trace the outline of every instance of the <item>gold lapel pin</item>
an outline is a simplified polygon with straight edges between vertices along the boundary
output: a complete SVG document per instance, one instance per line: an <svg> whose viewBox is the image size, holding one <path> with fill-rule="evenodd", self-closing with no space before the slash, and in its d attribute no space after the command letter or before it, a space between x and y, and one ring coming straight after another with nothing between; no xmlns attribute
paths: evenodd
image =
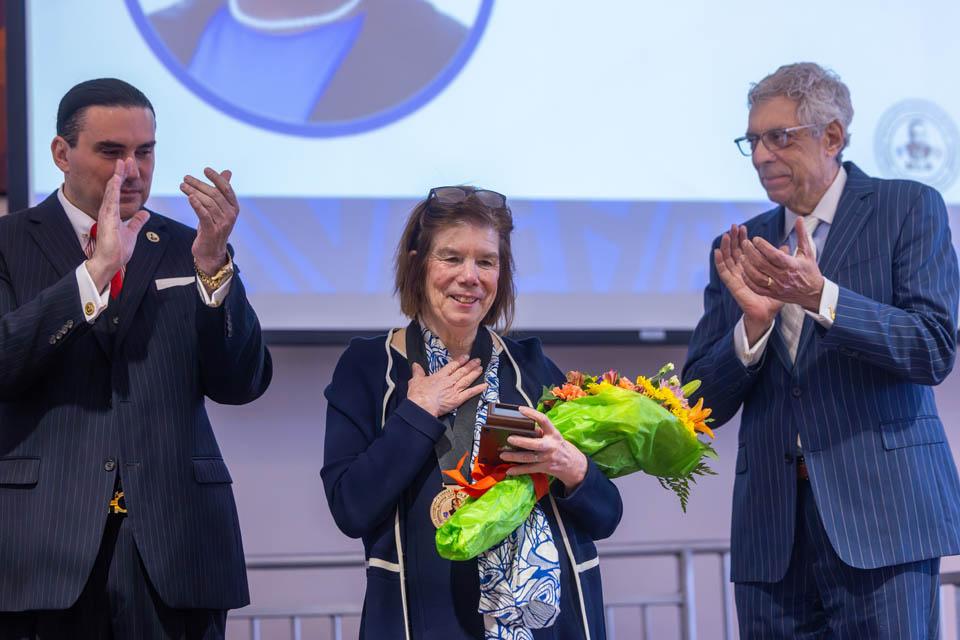
<svg viewBox="0 0 960 640"><path fill-rule="evenodd" d="M153 243L157 243L161 240L158 234L152 231L148 231L145 235L148 240Z"/></svg>

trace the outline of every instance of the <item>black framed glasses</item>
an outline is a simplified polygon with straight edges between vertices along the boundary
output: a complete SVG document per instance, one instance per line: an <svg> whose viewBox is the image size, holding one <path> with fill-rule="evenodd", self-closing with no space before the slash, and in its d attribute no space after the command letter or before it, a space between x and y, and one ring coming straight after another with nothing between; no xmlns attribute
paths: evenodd
<svg viewBox="0 0 960 640"><path fill-rule="evenodd" d="M442 187L436 187L431 189L427 198L428 202L433 201L443 204L455 204L474 198L482 204L492 209L506 209L506 197L502 194L491 190L481 189L467 189L457 186L444 186Z"/></svg>
<svg viewBox="0 0 960 640"><path fill-rule="evenodd" d="M759 134L749 134L735 139L734 142L743 156L751 157L760 141L769 151L774 152L785 148L792 144L798 131L822 126L815 124L807 124L790 127L770 129Z"/></svg>

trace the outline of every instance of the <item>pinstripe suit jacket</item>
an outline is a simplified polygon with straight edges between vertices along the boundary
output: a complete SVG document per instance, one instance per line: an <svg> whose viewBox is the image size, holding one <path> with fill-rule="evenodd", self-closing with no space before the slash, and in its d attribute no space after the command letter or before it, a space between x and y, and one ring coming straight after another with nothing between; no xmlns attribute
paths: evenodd
<svg viewBox="0 0 960 640"><path fill-rule="evenodd" d="M249 603L244 561L230 478L204 410L204 396L221 403L246 403L262 394L271 380L271 360L240 280L236 276L221 308L204 306L194 284L157 289L155 279L193 275L191 247L196 231L155 213L144 228L128 267L121 297L107 308L92 325L84 320L74 269L86 258L55 193L36 207L0 218L0 611L67 608L77 599L88 577L99 548L116 474L120 472L129 511L128 522L152 584L167 605L179 608L231 609ZM160 239L153 243L143 236L152 231Z"/></svg>
<svg viewBox="0 0 960 640"><path fill-rule="evenodd" d="M955 360L958 298L958 268L943 200L935 190L915 182L873 179L847 162L848 179L819 262L823 275L840 285L835 324L828 331L808 317L804 322L795 364L791 364L786 344L775 329L760 364L746 369L735 354L733 330L742 313L711 263L710 280L704 295L704 314L691 340L684 377L703 379L703 392L720 426L743 407L738 443L732 529L732 580L778 582L787 571L793 543L797 484L793 455L799 432L817 505L832 545L845 563L860 568L873 568L959 553L960 549L960 483L931 389L950 373ZM784 209L780 206L746 222L749 236L762 236L775 245L782 241Z"/></svg>

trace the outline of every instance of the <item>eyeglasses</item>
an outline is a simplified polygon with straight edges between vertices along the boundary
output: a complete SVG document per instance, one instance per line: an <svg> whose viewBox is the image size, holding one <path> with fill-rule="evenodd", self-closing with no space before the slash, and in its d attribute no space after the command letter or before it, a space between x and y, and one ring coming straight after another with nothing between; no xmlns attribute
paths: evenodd
<svg viewBox="0 0 960 640"><path fill-rule="evenodd" d="M762 141L764 145L769 151L774 152L785 148L791 144L796 136L796 132L806 129L822 126L815 124L802 125L785 128L776 128L768 130L758 135L754 134L749 134L735 139L734 142L743 155L749 157L753 154L757 146L758 142Z"/></svg>
<svg viewBox="0 0 960 640"><path fill-rule="evenodd" d="M439 203L444 204L455 204L466 201L470 198L474 198L484 205L492 209L506 209L506 197L498 192L484 189L470 190L455 186L444 186L431 189L427 198L428 202L435 200Z"/></svg>

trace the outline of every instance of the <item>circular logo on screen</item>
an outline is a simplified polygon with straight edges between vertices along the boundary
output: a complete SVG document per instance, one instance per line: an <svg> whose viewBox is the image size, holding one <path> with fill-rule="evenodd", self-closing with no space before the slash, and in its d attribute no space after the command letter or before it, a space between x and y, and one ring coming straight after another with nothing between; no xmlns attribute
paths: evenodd
<svg viewBox="0 0 960 640"><path fill-rule="evenodd" d="M147 44L168 69L195 94L224 113L259 127L301 136L337 136L358 133L387 125L419 109L439 94L463 68L479 42L490 16L493 0L126 0L127 7Z"/></svg>
<svg viewBox="0 0 960 640"><path fill-rule="evenodd" d="M876 129L875 150L879 167L887 176L921 181L940 190L945 190L955 181L960 171L960 133L949 115L934 103L922 100L905 100L894 105L883 114Z"/></svg>

